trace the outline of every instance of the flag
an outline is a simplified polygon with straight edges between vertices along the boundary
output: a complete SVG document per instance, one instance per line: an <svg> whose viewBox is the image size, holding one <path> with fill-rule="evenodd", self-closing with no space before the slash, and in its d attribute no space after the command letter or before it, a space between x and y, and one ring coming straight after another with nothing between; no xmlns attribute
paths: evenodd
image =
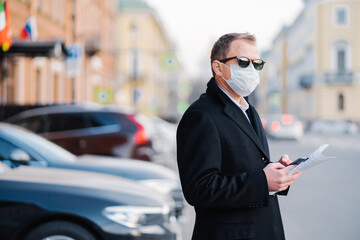
<svg viewBox="0 0 360 240"><path fill-rule="evenodd" d="M5 8L5 4L4 2L0 2L0 30L3 31L5 29L6 25L6 21Z"/></svg>
<svg viewBox="0 0 360 240"><path fill-rule="evenodd" d="M22 30L21 31L20 35L20 39L24 39L34 41L37 39L38 34L37 29L36 20L34 16L30 16L26 22Z"/></svg>
<svg viewBox="0 0 360 240"><path fill-rule="evenodd" d="M8 51L11 46L12 42L12 35L10 25L10 15L9 6L7 2L2 2L1 0L0 5L0 43L2 51L6 52L7 51Z"/></svg>

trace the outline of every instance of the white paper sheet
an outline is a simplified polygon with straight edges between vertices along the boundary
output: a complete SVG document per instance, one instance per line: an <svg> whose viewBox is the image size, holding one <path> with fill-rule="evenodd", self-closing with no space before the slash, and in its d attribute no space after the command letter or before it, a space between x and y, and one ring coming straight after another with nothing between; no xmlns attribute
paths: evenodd
<svg viewBox="0 0 360 240"><path fill-rule="evenodd" d="M327 160L335 158L335 157L326 156L322 153L329 145L330 144L325 144L321 146L309 156L307 160L298 164L295 168L288 172L287 176L296 172L300 172L308 169L321 163L326 161Z"/></svg>

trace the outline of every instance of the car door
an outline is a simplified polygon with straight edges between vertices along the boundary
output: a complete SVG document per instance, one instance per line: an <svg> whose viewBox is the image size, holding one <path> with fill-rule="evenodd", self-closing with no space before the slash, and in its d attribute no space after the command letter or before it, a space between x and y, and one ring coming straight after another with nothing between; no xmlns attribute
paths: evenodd
<svg viewBox="0 0 360 240"><path fill-rule="evenodd" d="M88 127L89 125L86 117L86 113L78 112L72 113L63 113L51 114L47 115L46 119L45 130L41 135L47 139L64 148L76 155L81 155L86 153L88 132Z"/></svg>
<svg viewBox="0 0 360 240"><path fill-rule="evenodd" d="M119 118L119 116L113 113L109 112L98 112L94 111L87 114L89 125L88 131L87 146L87 154L108 155L110 156L115 155L125 157L130 156L132 148L131 141L131 135L127 132Z"/></svg>
<svg viewBox="0 0 360 240"><path fill-rule="evenodd" d="M78 113L73 113L49 114L46 119L46 131L41 135L44 137L76 155L90 154L107 155L114 155L126 157L130 155L131 147L128 134L122 130L122 126L118 118L115 114L104 112L82 112Z"/></svg>

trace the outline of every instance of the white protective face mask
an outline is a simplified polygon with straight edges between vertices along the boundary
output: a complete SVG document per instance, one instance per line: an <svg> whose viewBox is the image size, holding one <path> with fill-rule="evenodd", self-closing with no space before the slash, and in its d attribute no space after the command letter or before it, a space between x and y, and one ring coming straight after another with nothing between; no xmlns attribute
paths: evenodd
<svg viewBox="0 0 360 240"><path fill-rule="evenodd" d="M240 96L245 97L251 94L255 89L259 83L260 80L259 71L255 70L251 63L247 68L242 68L236 64L232 64L228 67L226 64L222 64L225 65L228 69L230 67L231 75L230 79L226 80L222 75L222 77L233 90Z"/></svg>

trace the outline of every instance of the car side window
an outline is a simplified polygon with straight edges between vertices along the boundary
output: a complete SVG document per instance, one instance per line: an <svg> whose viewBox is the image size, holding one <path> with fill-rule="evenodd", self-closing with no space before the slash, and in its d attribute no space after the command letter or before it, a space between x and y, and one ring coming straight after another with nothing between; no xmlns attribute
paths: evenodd
<svg viewBox="0 0 360 240"><path fill-rule="evenodd" d="M81 129L89 127L88 126L85 116L85 114L79 113L66 113L64 114L56 114L48 115L47 120L48 128L47 126L47 131L50 132L66 131L70 130L74 130Z"/></svg>
<svg viewBox="0 0 360 240"><path fill-rule="evenodd" d="M120 126L120 122L119 121L114 114L108 113L94 112L96 113L89 113L89 121L90 127L97 127L104 126L115 125Z"/></svg>
<svg viewBox="0 0 360 240"><path fill-rule="evenodd" d="M18 147L1 138L0 139L0 150L1 148L0 155L0 160L8 160L12 151L16 149L18 149Z"/></svg>
<svg viewBox="0 0 360 240"><path fill-rule="evenodd" d="M35 117L31 117L24 119L20 120L17 122L15 122L16 124L21 126L33 132L38 133L42 133L44 130L43 125L44 127L44 123L43 116L33 116Z"/></svg>
<svg viewBox="0 0 360 240"><path fill-rule="evenodd" d="M117 114L117 118L118 118L123 127L123 129L125 129L129 131L137 131L135 130L139 127L135 124L134 120L131 120L132 116L132 115L121 114Z"/></svg>

